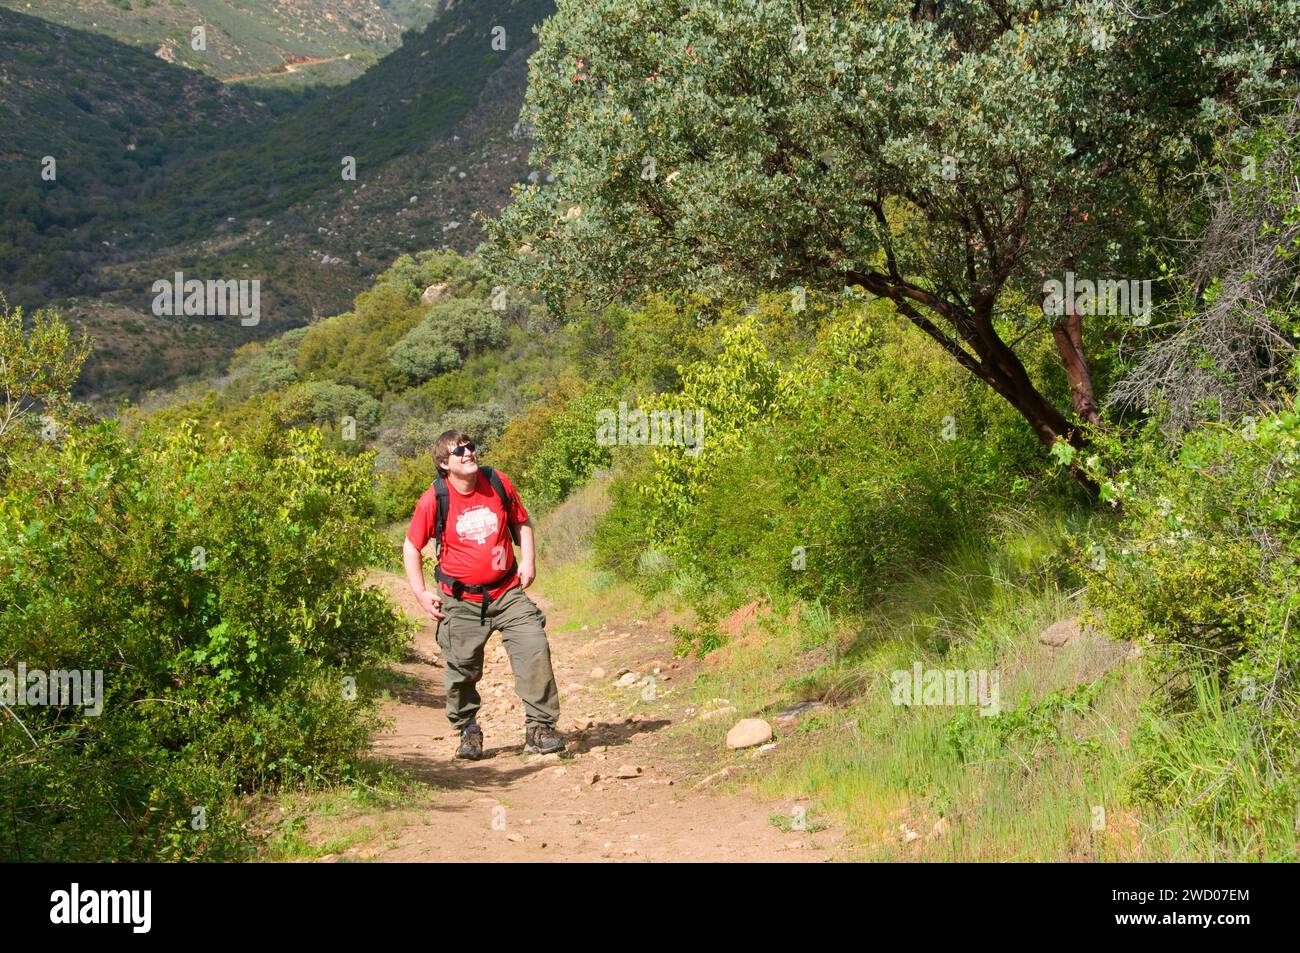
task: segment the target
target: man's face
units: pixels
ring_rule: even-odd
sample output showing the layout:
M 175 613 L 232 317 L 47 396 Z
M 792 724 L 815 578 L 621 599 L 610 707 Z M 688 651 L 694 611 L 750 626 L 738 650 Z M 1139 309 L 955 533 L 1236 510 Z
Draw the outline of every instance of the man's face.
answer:
M 448 443 L 449 454 L 447 461 L 447 468 L 449 475 L 468 477 L 476 473 L 478 468 L 476 451 L 468 448 L 473 445 L 471 441 L 462 441 L 457 444 Z M 460 448 L 459 455 L 456 448 Z

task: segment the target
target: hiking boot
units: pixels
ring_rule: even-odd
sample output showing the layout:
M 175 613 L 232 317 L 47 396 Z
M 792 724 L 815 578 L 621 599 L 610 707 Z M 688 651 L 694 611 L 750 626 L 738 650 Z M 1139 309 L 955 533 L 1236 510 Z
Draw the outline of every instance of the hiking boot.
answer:
M 483 744 L 484 740 L 481 728 L 474 722 L 462 729 L 461 736 L 461 743 L 455 754 L 455 758 L 475 761 L 481 759 L 483 755 Z
M 529 754 L 547 754 L 565 751 L 565 743 L 563 739 L 555 730 L 553 726 L 545 725 L 526 726 L 524 753 Z

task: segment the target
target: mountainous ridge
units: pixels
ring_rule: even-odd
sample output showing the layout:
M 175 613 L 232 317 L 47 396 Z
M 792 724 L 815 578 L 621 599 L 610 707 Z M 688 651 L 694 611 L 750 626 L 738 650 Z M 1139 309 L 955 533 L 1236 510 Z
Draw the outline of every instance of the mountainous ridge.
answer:
M 481 238 L 473 213 L 492 213 L 509 199 L 511 185 L 529 177 L 528 141 L 516 133 L 534 27 L 554 9 L 550 0 L 446 4 L 438 19 L 349 85 L 324 91 L 288 109 L 261 90 L 216 81 L 114 41 L 0 9 L 0 53 L 26 64 L 24 95 L 0 110 L 0 137 L 21 145 L 0 157 L 8 181 L 26 183 L 0 194 L 7 226 L 0 226 L 0 285 L 14 300 L 29 304 L 73 299 L 69 317 L 96 337 L 96 353 L 80 385 L 87 396 L 132 396 L 193 374 L 219 371 L 223 358 L 240 344 L 346 308 L 368 280 L 401 253 L 433 247 L 470 251 Z M 262 284 L 264 318 L 255 329 L 208 322 L 181 327 L 148 313 L 151 284 L 178 271 L 201 278 L 258 278 Z M 170 116 L 127 107 L 137 100 L 172 102 L 181 94 L 157 95 L 173 85 L 185 90 L 193 121 L 167 126 L 168 138 L 150 136 Z M 94 105 L 104 128 L 88 139 L 73 134 L 80 124 L 74 91 L 78 84 L 121 106 L 117 112 Z M 66 45 L 82 50 L 78 60 L 111 64 L 105 76 L 84 71 L 63 84 L 54 70 Z M 41 182 L 39 160 L 57 139 L 60 168 L 85 170 L 76 181 Z M 23 132 L 21 115 L 41 109 L 50 132 L 34 137 Z M 182 333 L 186 347 L 171 349 L 164 341 Z M 344 177 L 347 156 L 355 161 L 356 179 Z
M 228 81 L 241 77 L 275 75 L 279 69 L 299 58 L 356 57 L 335 81 L 343 82 L 358 75 L 377 58 L 399 46 L 405 31 L 424 27 L 445 5 L 439 0 L 171 0 L 166 4 L 151 0 L 43 0 L 35 4 L 27 0 L 0 0 L 0 6 L 66 27 L 96 33 L 145 50 L 163 60 Z M 203 27 L 203 49 L 194 49 L 193 30 Z

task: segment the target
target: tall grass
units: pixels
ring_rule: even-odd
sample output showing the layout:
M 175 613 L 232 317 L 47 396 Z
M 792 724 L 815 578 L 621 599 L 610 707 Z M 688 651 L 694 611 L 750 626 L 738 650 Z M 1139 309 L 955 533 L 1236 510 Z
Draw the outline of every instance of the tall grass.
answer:
M 748 782 L 764 795 L 813 806 L 809 816 L 836 823 L 847 833 L 850 855 L 875 860 L 968 861 L 1113 861 L 1274 857 L 1255 835 L 1213 835 L 1193 816 L 1163 816 L 1146 802 L 1138 785 L 1146 751 L 1134 749 L 1152 686 L 1126 645 L 1084 628 L 1060 649 L 1039 643 L 1038 635 L 1053 622 L 1076 615 L 1079 592 L 1051 568 L 1068 537 L 1087 525 L 1087 513 L 1056 515 L 1021 512 L 999 517 L 988 539 L 957 539 L 945 557 L 898 585 L 878 606 L 856 618 L 834 618 L 816 606 L 791 614 L 774 612 L 718 650 L 718 662 L 692 688 L 698 703 L 724 696 L 743 713 L 767 715 L 792 702 L 817 698 L 832 703 L 777 737 L 777 749 L 750 763 Z M 1186 744 L 1166 747 L 1169 777 L 1187 782 L 1219 763 L 1220 811 L 1230 804 L 1251 803 L 1261 777 L 1250 760 L 1231 762 L 1230 753 L 1244 750 L 1243 726 L 1207 695 L 1201 711 L 1188 719 Z M 917 661 L 926 669 L 986 670 L 1000 675 L 1000 714 L 986 718 L 974 707 L 895 705 L 891 697 L 890 672 L 909 669 Z M 715 743 L 728 726 L 696 722 L 691 729 Z

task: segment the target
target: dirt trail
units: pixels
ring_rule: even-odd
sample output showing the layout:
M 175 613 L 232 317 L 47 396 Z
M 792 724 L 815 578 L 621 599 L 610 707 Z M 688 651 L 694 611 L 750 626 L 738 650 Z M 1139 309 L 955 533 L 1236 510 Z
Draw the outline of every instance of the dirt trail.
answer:
M 236 74 L 226 77 L 224 81 L 228 83 L 233 83 L 274 76 L 279 76 L 296 73 L 302 68 L 351 59 L 353 54 L 348 53 L 325 57 L 302 56 L 294 60 L 288 61 L 273 69 L 256 73 Z
M 564 613 L 534 588 L 529 592 L 546 614 L 563 711 L 560 726 L 570 744 L 564 757 L 522 755 L 522 711 L 499 635 L 487 643 L 480 718 L 485 734 L 485 760 L 473 763 L 452 760 L 457 741 L 443 712 L 442 665 L 431 622 L 423 623 L 406 658 L 396 668 L 409 679 L 383 711 L 395 725 L 375 740 L 376 753 L 393 760 L 429 786 L 428 801 L 390 812 L 375 811 L 311 823 L 321 837 L 363 824 L 376 831 L 333 858 L 393 861 L 539 861 L 818 861 L 828 859 L 839 838 L 835 830 L 783 833 L 768 819 L 774 814 L 790 815 L 792 806 L 710 793 L 716 782 L 699 783 L 727 764 L 745 765 L 752 753 L 705 749 L 689 733 L 666 730 L 689 716 L 681 688 L 691 680 L 693 663 L 672 661 L 668 636 L 651 620 L 624 620 L 618 627 L 559 633 Z M 614 687 L 615 677 L 623 668 L 648 672 L 653 662 L 662 667 L 654 699 L 645 699 L 643 689 Z M 372 575 L 409 617 L 422 616 L 401 576 L 378 572 Z M 615 778 L 623 766 L 640 767 L 639 777 Z M 589 678 L 596 665 L 606 670 L 604 679 Z

